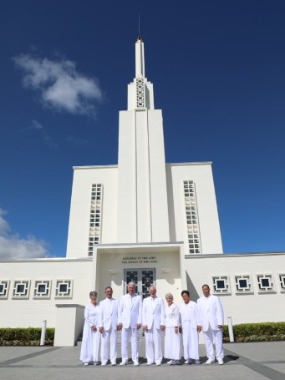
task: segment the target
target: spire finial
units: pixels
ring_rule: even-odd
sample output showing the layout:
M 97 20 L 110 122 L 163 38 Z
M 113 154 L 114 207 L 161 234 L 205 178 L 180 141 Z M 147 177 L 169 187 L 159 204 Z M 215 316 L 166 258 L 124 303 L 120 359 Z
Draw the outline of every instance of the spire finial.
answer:
M 137 41 L 139 40 L 143 41 L 141 34 L 141 23 L 140 12 L 138 15 L 138 34 Z

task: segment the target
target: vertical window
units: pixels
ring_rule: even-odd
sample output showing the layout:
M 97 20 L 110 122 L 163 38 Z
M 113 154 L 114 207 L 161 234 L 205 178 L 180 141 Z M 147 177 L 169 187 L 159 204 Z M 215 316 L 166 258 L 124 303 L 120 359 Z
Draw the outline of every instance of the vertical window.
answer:
M 95 244 L 100 244 L 101 233 L 102 209 L 102 192 L 103 188 L 102 184 L 92 184 L 91 194 L 90 211 L 89 227 L 88 250 L 88 256 L 93 256 L 93 248 Z
M 190 181 L 184 181 L 184 192 L 185 210 L 187 230 L 188 240 L 189 254 L 197 254 L 201 253 L 201 243 L 199 227 L 199 223 L 197 203 L 195 187 L 194 181 L 188 180 Z
M 145 87 L 144 80 L 143 78 L 140 78 L 136 79 L 136 92 L 137 104 L 137 108 L 144 108 L 145 106 Z

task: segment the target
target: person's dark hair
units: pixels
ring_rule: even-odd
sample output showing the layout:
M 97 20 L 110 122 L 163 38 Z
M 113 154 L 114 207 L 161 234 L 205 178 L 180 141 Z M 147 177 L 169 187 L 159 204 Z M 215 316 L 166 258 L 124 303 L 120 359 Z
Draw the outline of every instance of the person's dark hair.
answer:
M 183 294 L 188 294 L 186 295 L 190 296 L 190 292 L 188 290 L 184 290 L 181 292 L 181 296 L 183 296 Z
M 111 289 L 112 293 L 113 291 L 113 290 L 111 286 L 107 286 L 105 289 L 106 292 L 107 289 Z
M 204 286 L 205 287 L 206 286 L 209 290 L 210 288 L 208 284 L 203 284 L 202 286 L 202 290 Z
M 91 297 L 92 296 L 96 296 L 97 298 L 97 292 L 95 291 L 90 291 L 89 296 Z

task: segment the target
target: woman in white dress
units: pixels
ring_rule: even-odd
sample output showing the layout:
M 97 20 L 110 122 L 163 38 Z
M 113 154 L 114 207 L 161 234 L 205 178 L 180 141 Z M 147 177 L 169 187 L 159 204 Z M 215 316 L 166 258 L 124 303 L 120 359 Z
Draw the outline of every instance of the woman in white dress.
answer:
M 165 348 L 164 357 L 170 359 L 168 362 L 169 365 L 173 365 L 180 364 L 180 346 L 179 323 L 179 310 L 177 306 L 173 302 L 173 296 L 171 293 L 167 293 L 165 297 L 167 304 L 165 308 Z
M 98 364 L 99 350 L 100 335 L 99 330 L 99 318 L 100 314 L 99 309 L 99 303 L 97 303 L 97 292 L 92 290 L 89 294 L 90 299 L 90 303 L 86 305 L 84 313 L 84 317 L 85 321 L 84 325 L 82 343 L 81 347 L 80 360 L 86 365 L 92 364 L 97 365 Z

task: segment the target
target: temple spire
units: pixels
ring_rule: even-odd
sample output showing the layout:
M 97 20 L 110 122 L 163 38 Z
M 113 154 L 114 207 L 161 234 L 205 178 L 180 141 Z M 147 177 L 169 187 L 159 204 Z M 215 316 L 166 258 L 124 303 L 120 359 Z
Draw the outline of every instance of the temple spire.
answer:
M 139 32 L 139 34 L 136 41 L 135 50 L 135 77 L 138 78 L 145 78 L 145 66 L 144 47 L 144 43 L 141 35 Z

